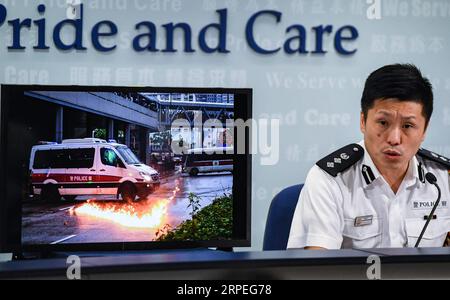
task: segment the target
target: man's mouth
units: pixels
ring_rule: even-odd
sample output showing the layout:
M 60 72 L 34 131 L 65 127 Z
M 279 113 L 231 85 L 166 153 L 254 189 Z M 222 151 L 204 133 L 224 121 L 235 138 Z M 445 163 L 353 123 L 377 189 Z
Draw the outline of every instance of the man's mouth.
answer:
M 383 152 L 383 153 L 386 157 L 394 159 L 402 156 L 402 153 L 398 151 L 394 150 L 386 150 L 384 151 Z

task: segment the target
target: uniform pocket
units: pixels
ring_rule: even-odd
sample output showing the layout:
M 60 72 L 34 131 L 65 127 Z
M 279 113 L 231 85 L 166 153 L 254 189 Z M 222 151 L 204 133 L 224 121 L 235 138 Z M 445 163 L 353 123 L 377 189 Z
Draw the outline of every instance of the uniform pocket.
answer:
M 447 234 L 450 230 L 450 217 L 439 217 L 435 220 L 431 220 L 426 230 L 420 243 L 420 247 L 442 247 L 445 241 Z M 406 225 L 406 230 L 408 238 L 408 247 L 414 247 L 426 222 L 426 220 L 418 218 L 405 219 Z
M 374 217 L 370 225 L 355 227 L 355 219 L 349 219 L 345 220 L 345 225 L 343 235 L 344 237 L 343 248 L 375 248 L 380 247 L 382 239 L 382 220 Z

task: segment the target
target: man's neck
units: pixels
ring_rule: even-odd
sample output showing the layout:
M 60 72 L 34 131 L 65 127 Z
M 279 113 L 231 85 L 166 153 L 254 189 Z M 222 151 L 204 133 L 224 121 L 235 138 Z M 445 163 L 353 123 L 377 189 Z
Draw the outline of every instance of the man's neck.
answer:
M 381 174 L 386 181 L 389 185 L 394 193 L 395 194 L 397 194 L 401 184 L 403 181 L 406 175 L 409 168 L 409 162 L 407 166 L 406 164 L 406 167 L 399 169 L 393 169 L 379 170 Z

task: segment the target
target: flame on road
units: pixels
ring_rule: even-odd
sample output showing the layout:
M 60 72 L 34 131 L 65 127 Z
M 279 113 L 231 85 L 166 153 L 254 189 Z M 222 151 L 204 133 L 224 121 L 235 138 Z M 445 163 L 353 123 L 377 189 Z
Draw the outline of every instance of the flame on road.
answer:
M 138 204 L 102 203 L 90 201 L 70 212 L 78 215 L 85 215 L 95 217 L 112 221 L 125 227 L 138 228 L 157 228 L 164 224 L 169 202 L 168 200 L 158 200 L 143 206 Z
M 132 204 L 120 202 L 98 202 L 90 200 L 80 206 L 70 210 L 71 215 L 85 215 L 108 220 L 126 227 L 134 228 L 155 229 L 159 228 L 167 223 L 167 212 L 169 204 L 180 190 L 177 183 L 176 187 L 173 191 L 172 196 L 167 199 L 156 199 L 150 196 L 149 199 Z

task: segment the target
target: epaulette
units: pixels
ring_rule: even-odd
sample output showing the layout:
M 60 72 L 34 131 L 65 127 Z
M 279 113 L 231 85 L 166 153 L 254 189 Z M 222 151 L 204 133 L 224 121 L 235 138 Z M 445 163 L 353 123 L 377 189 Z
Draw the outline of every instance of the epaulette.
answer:
M 332 176 L 335 177 L 340 173 L 346 170 L 359 161 L 364 155 L 364 148 L 357 144 L 351 144 L 338 150 L 327 156 L 316 163 L 316 165 Z
M 450 159 L 437 154 L 431 151 L 424 149 L 419 149 L 418 153 L 416 154 L 419 155 L 419 156 L 437 163 L 444 166 L 445 167 L 450 171 Z

